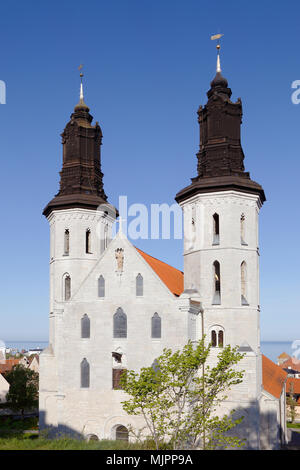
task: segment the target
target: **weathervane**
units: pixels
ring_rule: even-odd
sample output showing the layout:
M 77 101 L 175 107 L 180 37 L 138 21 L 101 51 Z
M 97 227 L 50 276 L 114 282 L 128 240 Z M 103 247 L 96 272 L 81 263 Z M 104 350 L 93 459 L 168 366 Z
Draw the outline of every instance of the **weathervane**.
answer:
M 217 43 L 216 47 L 217 51 L 217 65 L 216 72 L 219 73 L 221 72 L 220 59 L 220 47 L 221 49 L 220 42 L 220 38 L 224 35 L 222 34 L 211 35 L 211 40 L 217 40 Z

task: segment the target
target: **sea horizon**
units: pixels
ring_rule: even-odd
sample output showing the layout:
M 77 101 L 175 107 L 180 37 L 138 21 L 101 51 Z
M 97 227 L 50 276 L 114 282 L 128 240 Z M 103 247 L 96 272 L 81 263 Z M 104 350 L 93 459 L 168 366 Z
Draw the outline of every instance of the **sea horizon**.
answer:
M 261 352 L 271 360 L 276 363 L 279 355 L 284 352 L 292 356 L 297 352 L 292 348 L 293 340 L 288 341 L 286 340 L 261 340 Z M 27 350 L 37 348 L 45 349 L 48 346 L 49 342 L 48 340 L 6 340 L 4 342 L 7 348 L 16 349 L 20 351 L 23 350 Z

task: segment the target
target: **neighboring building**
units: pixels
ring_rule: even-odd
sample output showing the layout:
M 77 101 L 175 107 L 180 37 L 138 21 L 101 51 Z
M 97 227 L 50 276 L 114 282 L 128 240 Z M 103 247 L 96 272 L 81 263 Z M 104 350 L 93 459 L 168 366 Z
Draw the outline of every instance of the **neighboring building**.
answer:
M 258 215 L 265 198 L 263 188 L 251 179 L 244 167 L 244 156 L 240 140 L 242 101 L 232 102 L 227 80 L 221 75 L 218 56 L 217 73 L 207 94 L 209 102 L 198 110 L 200 129 L 200 149 L 198 155 L 198 175 L 192 179 L 192 184 L 176 194 L 176 200 L 182 208 L 184 216 L 184 274 L 134 247 L 120 230 L 116 237 L 110 240 L 116 211 L 107 201 L 103 186 L 100 158 L 102 134 L 99 124 L 92 126 L 92 117 L 81 93 L 80 99 L 63 133 L 63 162 L 59 192 L 45 208 L 44 213 L 50 224 L 50 328 L 49 347 L 40 354 L 40 428 L 89 437 L 108 438 L 128 438 L 127 426 L 141 427 L 144 421 L 139 417 L 126 415 L 121 404 L 126 395 L 119 388 L 119 379 L 123 369 L 138 369 L 152 364 L 166 346 L 176 351 L 190 340 L 197 341 L 205 332 L 207 341 L 212 343 L 211 365 L 215 364 L 220 348 L 227 344 L 236 345 L 246 356 L 237 366 L 246 372 L 242 383 L 232 388 L 228 398 L 217 412 L 221 414 L 236 409 L 236 416 L 245 416 L 236 431 L 246 442 L 246 448 L 278 448 L 285 438 L 283 387 L 276 394 L 264 389 L 263 374 L 274 367 L 260 353 L 260 337 Z M 272 416 L 271 429 L 266 423 L 264 415 L 270 412 Z M 285 373 L 278 368 L 272 377 Z M 203 312 L 204 330 L 200 321 Z
M 284 361 L 279 364 L 280 367 L 285 370 L 289 370 L 294 371 L 300 373 L 300 360 L 294 357 L 289 357 L 288 359 Z
M 280 445 L 284 445 L 287 441 L 287 428 L 286 423 L 287 419 L 286 412 L 286 388 L 287 374 L 277 365 L 264 355 L 262 355 L 262 376 L 263 382 L 262 397 L 260 401 L 260 411 L 261 415 L 260 419 L 261 447 L 263 449 L 278 449 Z
M 9 384 L 6 379 L 5 379 L 1 373 L 0 374 L 0 403 L 5 403 L 6 401 L 6 396 L 9 390 Z
M 35 371 L 33 372 L 39 373 L 39 354 L 34 354 L 29 357 L 29 362 L 28 367 L 29 369 Z
M 0 373 L 3 374 L 4 374 L 12 370 L 12 369 L 15 365 L 19 364 L 20 360 L 21 359 L 6 359 L 5 361 L 1 362 L 0 363 Z
M 287 378 L 286 389 L 286 395 L 287 399 L 292 398 L 296 401 L 295 406 L 295 421 L 300 421 L 300 378 L 295 378 L 289 377 Z M 287 406 L 289 412 L 290 407 L 291 406 Z
M 287 360 L 291 358 L 290 357 L 287 353 L 284 352 L 280 354 L 277 359 L 278 359 L 278 365 L 280 365 Z

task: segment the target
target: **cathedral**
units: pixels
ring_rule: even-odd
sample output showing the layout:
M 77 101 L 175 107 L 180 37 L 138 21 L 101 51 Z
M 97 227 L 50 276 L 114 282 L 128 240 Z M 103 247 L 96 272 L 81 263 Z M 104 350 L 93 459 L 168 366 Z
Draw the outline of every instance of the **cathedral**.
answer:
M 278 449 L 286 440 L 285 393 L 284 381 L 277 377 L 271 362 L 262 356 L 260 349 L 259 262 L 258 226 L 259 212 L 266 199 L 263 188 L 245 170 L 240 135 L 242 116 L 242 100 L 231 101 L 231 90 L 222 74 L 218 55 L 216 75 L 211 82 L 206 105 L 197 109 L 200 128 L 200 146 L 197 155 L 197 174 L 186 187 L 177 193 L 175 199 L 182 209 L 184 224 L 184 273 L 134 247 L 120 228 L 116 236 L 112 238 L 112 229 L 118 212 L 108 201 L 104 190 L 101 157 L 102 131 L 97 121 L 94 125 L 89 108 L 85 103 L 81 84 L 80 100 L 62 134 L 63 156 L 59 193 L 46 205 L 43 213 L 50 225 L 50 274 L 49 345 L 40 356 L 40 429 L 55 433 L 65 433 L 89 439 L 128 439 L 128 425 L 138 429 L 145 425 L 140 416 L 128 416 L 120 403 L 127 397 L 118 385 L 123 369 L 137 370 L 152 363 L 165 347 L 175 350 L 183 347 L 189 340 L 196 341 L 204 335 L 212 345 L 210 359 L 212 365 L 223 345 L 237 346 L 245 355 L 238 367 L 245 371 L 243 382 L 233 387 L 219 411 L 223 414 L 235 410 L 236 416 L 245 416 L 234 432 L 245 439 L 247 449 Z

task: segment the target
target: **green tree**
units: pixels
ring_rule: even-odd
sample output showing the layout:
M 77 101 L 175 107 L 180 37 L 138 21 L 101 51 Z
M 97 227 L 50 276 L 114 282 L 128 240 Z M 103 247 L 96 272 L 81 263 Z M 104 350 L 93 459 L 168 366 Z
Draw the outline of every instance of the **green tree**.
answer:
M 12 368 L 12 370 L 6 374 L 5 378 L 9 382 L 10 386 L 9 391 L 6 396 L 7 404 L 13 411 L 21 411 L 22 416 L 24 419 L 24 411 L 36 408 L 38 407 L 38 387 L 39 375 L 35 372 L 19 364 Z
M 225 447 L 238 447 L 243 444 L 241 440 L 227 433 L 244 418 L 234 419 L 233 412 L 222 417 L 218 417 L 216 411 L 220 402 L 227 398 L 226 393 L 234 385 L 242 382 L 243 372 L 233 367 L 242 359 L 243 355 L 228 345 L 220 350 L 217 364 L 211 367 L 206 364 L 210 351 L 211 345 L 205 347 L 203 338 L 194 346 L 190 341 L 183 349 L 172 353 L 171 349 L 164 349 L 162 355 L 157 358 L 151 367 L 143 367 L 139 374 L 131 370 L 126 371 L 121 378 L 121 384 L 124 391 L 131 397 L 127 400 L 122 402 L 123 408 L 129 415 L 139 415 L 143 417 L 145 422 L 145 427 L 150 433 L 150 437 L 154 440 L 156 449 L 162 448 L 166 440 L 173 449 L 196 448 L 213 449 L 219 446 Z M 130 429 L 136 436 L 141 435 L 141 430 Z

